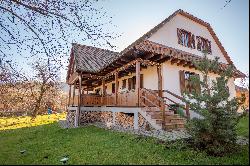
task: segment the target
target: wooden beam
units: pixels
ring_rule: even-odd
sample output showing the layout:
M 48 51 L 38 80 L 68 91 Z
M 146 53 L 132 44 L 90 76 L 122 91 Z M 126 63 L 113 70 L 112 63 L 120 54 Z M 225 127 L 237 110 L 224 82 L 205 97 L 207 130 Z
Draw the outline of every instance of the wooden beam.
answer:
M 119 104 L 118 103 L 118 73 L 119 72 L 115 73 L 115 105 Z
M 184 60 L 179 60 L 177 64 L 177 66 L 179 66 L 183 64 L 185 64 L 186 61 Z
M 78 97 L 78 104 L 77 115 L 76 113 L 77 117 L 77 126 L 81 125 L 80 124 L 80 115 L 81 101 L 82 100 L 81 95 L 82 97 L 81 93 L 82 85 L 81 87 L 82 81 L 82 77 L 83 76 L 79 75 L 79 82 Z
M 70 106 L 71 95 L 71 91 L 72 85 L 69 85 L 69 94 L 68 98 L 69 96 L 68 102 L 68 106 Z
M 152 53 L 148 53 L 150 54 L 145 54 L 147 55 L 143 56 L 143 59 L 149 59 L 155 56 L 156 55 Z
M 140 104 L 140 61 L 136 61 L 136 89 L 137 101 L 137 105 L 139 108 Z
M 176 59 L 172 59 L 171 61 L 171 65 L 172 64 L 176 63 L 180 60 Z
M 78 78 L 78 73 L 76 72 L 74 72 L 70 77 L 68 81 L 68 84 L 73 84 Z
M 183 66 L 184 67 L 190 66 L 191 64 L 191 62 L 185 62 Z
M 162 69 L 161 71 L 162 65 L 159 66 L 157 66 L 157 70 L 158 80 L 158 93 L 159 97 L 162 97 Z
M 151 60 L 156 61 L 157 61 L 163 58 L 163 55 L 162 54 L 159 54 L 155 55 L 155 56 L 151 58 Z
M 72 105 L 76 104 L 74 103 L 75 99 L 75 93 L 76 85 L 76 81 L 74 82 L 73 95 L 73 100 Z
M 102 96 L 101 101 L 103 106 L 105 103 L 104 103 L 105 89 L 105 80 L 103 78 L 102 83 Z

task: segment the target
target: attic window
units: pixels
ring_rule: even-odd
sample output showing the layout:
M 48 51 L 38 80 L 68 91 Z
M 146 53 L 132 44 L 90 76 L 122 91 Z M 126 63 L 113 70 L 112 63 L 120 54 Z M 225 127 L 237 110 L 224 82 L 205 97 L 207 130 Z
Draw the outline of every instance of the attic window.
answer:
M 190 48 L 195 49 L 195 39 L 194 35 L 190 32 L 186 31 L 187 30 L 177 28 L 178 44 L 180 44 L 186 47 Z
M 211 41 L 209 41 L 209 40 L 204 38 L 200 36 L 196 36 L 197 42 L 197 50 L 201 51 L 205 51 L 209 54 L 212 54 L 211 47 Z

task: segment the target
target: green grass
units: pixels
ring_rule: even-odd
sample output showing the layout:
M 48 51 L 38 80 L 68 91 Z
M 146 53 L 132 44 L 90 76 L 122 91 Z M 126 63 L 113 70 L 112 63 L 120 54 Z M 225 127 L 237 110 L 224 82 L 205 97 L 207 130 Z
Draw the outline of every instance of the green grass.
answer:
M 16 117 L 0 117 L 0 131 L 3 130 L 14 129 L 26 127 L 38 126 L 41 125 L 53 123 L 61 119 L 65 119 L 66 117 L 66 113 L 58 113 L 60 114 L 43 115 L 39 115 L 34 119 L 28 116 Z
M 244 116 L 246 117 L 241 118 L 237 126 L 237 131 L 238 135 L 239 135 L 249 138 L 249 116 Z
M 242 150 L 232 155 L 221 157 L 214 157 L 208 156 L 202 152 L 198 152 L 188 148 L 182 149 L 177 145 L 176 147 L 171 145 L 167 146 L 159 143 L 153 138 L 143 138 L 130 134 L 122 133 L 98 128 L 93 126 L 71 129 L 61 129 L 56 122 L 51 124 L 41 125 L 39 126 L 22 128 L 11 130 L 4 130 L 0 131 L 0 164 L 61 164 L 59 160 L 65 155 L 69 156 L 68 164 L 198 164 L 202 165 L 207 164 L 249 164 L 249 160 L 248 156 L 249 152 L 248 147 L 244 146 Z M 19 153 L 22 150 L 27 150 L 24 154 Z

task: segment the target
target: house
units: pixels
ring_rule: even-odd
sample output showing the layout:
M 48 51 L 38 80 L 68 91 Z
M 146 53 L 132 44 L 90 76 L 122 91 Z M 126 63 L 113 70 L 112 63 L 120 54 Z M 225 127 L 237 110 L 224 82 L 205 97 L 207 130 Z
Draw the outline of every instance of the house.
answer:
M 168 130 L 183 128 L 186 118 L 191 118 L 199 115 L 189 110 L 189 105 L 183 101 L 182 93 L 186 90 L 188 91 L 194 88 L 199 90 L 199 87 L 192 86 L 188 78 L 192 75 L 198 75 L 201 73 L 194 68 L 193 60 L 199 60 L 203 54 L 203 50 L 207 50 L 208 54 L 208 58 L 213 59 L 217 56 L 221 65 L 222 70 L 228 65 L 233 63 L 210 25 L 198 18 L 182 10 L 178 10 L 170 16 L 119 53 L 99 48 L 74 43 L 71 50 L 69 66 L 66 80 L 69 85 L 69 110 L 67 116 L 67 121 L 76 127 L 85 123 L 100 122 L 110 126 L 115 125 L 119 125 L 126 128 Z M 235 68 L 234 73 L 234 78 L 231 78 L 228 85 L 231 97 L 236 96 L 234 81 L 235 78 L 242 77 L 245 75 Z M 173 105 L 179 105 L 179 109 L 185 110 L 182 117 L 174 108 Z M 215 80 L 218 75 L 217 73 L 210 73 L 210 81 Z

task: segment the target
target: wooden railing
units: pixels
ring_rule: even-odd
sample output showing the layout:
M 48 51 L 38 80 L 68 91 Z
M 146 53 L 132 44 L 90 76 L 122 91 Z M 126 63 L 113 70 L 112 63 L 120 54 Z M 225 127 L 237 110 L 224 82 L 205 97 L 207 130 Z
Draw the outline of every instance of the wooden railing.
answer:
M 188 103 L 184 100 L 184 98 L 168 90 L 163 90 L 161 91 L 163 95 L 163 97 L 162 98 L 167 100 L 168 101 L 169 101 L 174 104 L 178 105 L 178 106 L 183 108 L 186 112 L 186 118 L 190 119 L 188 118 L 190 118 L 190 113 L 189 111 L 190 107 Z M 180 104 L 175 100 L 170 98 L 163 94 L 166 93 L 170 95 L 176 99 L 181 101 L 185 103 L 185 106 L 184 106 Z M 154 90 L 154 92 L 158 93 L 160 91 L 158 90 Z M 166 104 L 169 106 L 167 103 Z
M 147 109 L 152 110 L 152 108 L 156 108 L 161 111 L 162 111 L 162 127 L 164 130 L 165 126 L 165 121 L 166 117 L 165 119 L 166 114 L 165 113 L 166 105 L 164 99 L 158 96 L 157 93 L 156 93 L 152 90 L 144 88 L 143 87 L 140 91 L 140 101 L 141 105 L 146 107 Z
M 91 106 L 95 105 L 97 106 L 102 105 L 102 100 L 100 95 L 90 95 L 84 94 L 83 96 L 82 94 L 82 99 L 81 104 L 85 106 Z
M 129 92 L 124 92 L 118 93 L 118 98 L 117 105 L 120 106 L 136 106 L 137 102 L 137 98 L 136 93 L 135 91 L 127 91 Z
M 114 106 L 115 104 L 115 94 L 109 94 L 103 97 L 103 101 L 102 105 L 110 106 Z
M 124 92 L 118 93 L 118 97 L 117 102 L 116 104 L 115 98 L 115 94 L 108 94 L 102 97 L 101 95 L 87 94 L 82 94 L 81 103 L 82 106 L 121 106 L 137 106 L 137 100 L 136 92 L 134 91 L 127 91 L 129 92 Z M 73 100 L 73 96 L 70 100 L 70 105 L 77 106 L 78 104 L 78 96 L 77 94 L 74 98 L 74 102 Z

